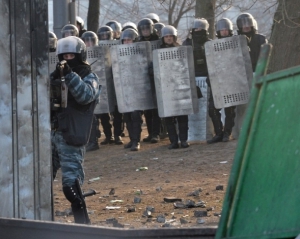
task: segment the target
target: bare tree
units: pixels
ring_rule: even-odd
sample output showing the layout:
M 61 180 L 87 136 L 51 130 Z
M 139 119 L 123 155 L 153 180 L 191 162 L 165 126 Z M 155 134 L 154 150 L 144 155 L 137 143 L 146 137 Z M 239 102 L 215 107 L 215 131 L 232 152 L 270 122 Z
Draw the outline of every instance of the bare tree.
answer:
M 179 28 L 178 27 L 179 22 L 184 15 L 186 13 L 194 9 L 196 0 L 167 0 L 169 1 L 163 0 L 159 0 L 159 1 L 161 5 L 165 10 L 168 14 L 168 24 L 174 26 L 175 28 Z
M 215 34 L 215 26 L 214 28 L 215 22 L 215 14 L 216 0 L 196 0 L 195 15 L 196 18 L 205 18 L 209 22 L 210 28 L 209 26 L 209 31 L 211 38 L 215 38 L 213 37 Z
M 279 0 L 279 4 L 276 12 L 274 17 L 273 28 L 271 36 L 270 41 L 273 45 L 273 52 L 271 56 L 269 67 L 269 71 L 272 72 L 278 71 L 284 69 L 298 65 L 300 65 L 300 59 L 299 55 L 300 47 L 299 41 L 300 23 L 299 13 L 300 5 L 300 0 Z
M 100 8 L 100 0 L 91 0 L 93 1 L 89 1 L 89 4 L 87 18 L 87 29 L 90 31 L 97 32 L 99 26 Z

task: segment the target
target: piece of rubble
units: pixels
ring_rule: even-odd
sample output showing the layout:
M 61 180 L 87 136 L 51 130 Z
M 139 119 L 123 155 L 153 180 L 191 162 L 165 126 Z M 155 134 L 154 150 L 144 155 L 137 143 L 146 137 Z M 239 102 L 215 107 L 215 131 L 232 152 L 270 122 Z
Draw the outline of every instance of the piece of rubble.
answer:
M 183 224 L 187 224 L 188 222 L 186 219 L 182 218 L 180 218 L 180 223 Z
M 175 197 L 166 197 L 162 200 L 165 200 L 163 201 L 169 203 L 176 202 L 181 202 L 182 200 L 182 199 Z
M 134 203 L 141 203 L 142 199 L 139 197 L 134 197 Z
M 221 190 L 221 192 L 224 188 L 223 185 L 218 185 L 217 187 L 216 185 L 216 190 Z
M 205 220 L 200 218 L 198 218 L 196 222 L 199 224 L 204 224 L 205 222 Z
M 196 190 L 192 192 L 187 195 L 188 196 L 199 196 L 200 194 L 200 190 Z
M 128 206 L 127 211 L 128 213 L 133 212 L 137 211 L 135 210 L 137 209 L 133 206 L 129 207 Z
M 162 187 L 160 186 L 156 188 L 157 193 L 158 192 L 162 191 Z
M 164 215 L 160 215 L 156 217 L 158 218 L 155 220 L 159 223 L 165 223 L 166 220 Z
M 207 211 L 194 211 L 194 216 L 197 217 L 207 217 Z
M 146 210 L 151 212 L 154 213 L 155 212 L 155 208 L 152 206 L 148 206 L 147 205 Z

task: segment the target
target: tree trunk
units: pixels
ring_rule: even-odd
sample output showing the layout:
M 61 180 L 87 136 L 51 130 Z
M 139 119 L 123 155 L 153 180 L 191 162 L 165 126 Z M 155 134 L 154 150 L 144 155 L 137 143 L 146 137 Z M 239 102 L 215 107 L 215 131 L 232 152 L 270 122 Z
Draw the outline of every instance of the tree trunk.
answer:
M 210 38 L 214 39 L 215 37 L 215 12 L 216 0 L 196 0 L 195 15 L 196 18 L 206 18 L 209 23 L 209 32 Z
M 300 6 L 300 0 L 279 0 L 279 4 L 276 12 L 274 18 L 274 20 L 270 42 L 273 46 L 273 50 L 270 61 L 269 68 L 269 72 L 273 72 L 289 68 L 300 64 L 300 16 L 299 12 Z
M 100 0 L 91 0 L 93 1 L 89 1 L 89 4 L 87 18 L 87 30 L 92 31 L 96 33 L 98 29 L 99 25 L 100 7 Z

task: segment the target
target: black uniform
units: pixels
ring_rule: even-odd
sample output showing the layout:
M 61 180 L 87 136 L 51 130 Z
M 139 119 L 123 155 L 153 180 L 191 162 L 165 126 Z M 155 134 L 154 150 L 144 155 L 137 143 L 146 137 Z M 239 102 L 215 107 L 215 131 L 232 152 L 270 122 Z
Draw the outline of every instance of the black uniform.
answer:
M 190 146 L 187 142 L 188 136 L 188 115 L 178 115 L 180 116 L 168 117 L 164 118 L 169 138 L 171 144 L 168 149 L 174 149 L 179 148 L 178 139 L 180 140 L 182 148 L 186 148 Z M 160 48 L 176 47 L 180 45 L 177 43 L 170 45 L 163 43 Z M 178 125 L 178 133 L 177 135 L 176 122 Z
M 158 109 L 152 109 L 150 110 L 145 110 L 144 113 L 145 118 L 148 132 L 148 137 L 143 139 L 144 142 L 158 143 L 161 127 L 161 120 L 158 114 Z M 149 38 L 146 38 L 142 36 L 140 37 L 139 41 L 154 41 L 159 40 L 159 37 L 155 34 L 151 34 Z

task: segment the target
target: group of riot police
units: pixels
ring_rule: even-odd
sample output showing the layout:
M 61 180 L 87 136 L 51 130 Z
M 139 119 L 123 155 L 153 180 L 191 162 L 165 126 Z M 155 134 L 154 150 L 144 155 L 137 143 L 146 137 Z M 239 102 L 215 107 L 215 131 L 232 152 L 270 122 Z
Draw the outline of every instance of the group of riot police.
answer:
M 65 102 L 53 102 L 57 106 L 51 113 L 52 129 L 53 164 L 54 178 L 58 169 L 62 168 L 62 181 L 64 196 L 70 201 L 76 223 L 89 223 L 85 203 L 78 185 L 82 184 L 84 177 L 82 164 L 85 151 L 99 149 L 98 140 L 101 134 L 99 127 L 99 119 L 102 125 L 105 137 L 101 144 L 123 144 L 122 135 L 124 135 L 124 122 L 129 134 L 130 142 L 123 146 L 133 151 L 138 151 L 140 147 L 142 123 L 142 114 L 144 116 L 148 132 L 148 136 L 142 141 L 154 143 L 159 142 L 162 128 L 166 128 L 170 142 L 169 149 L 185 148 L 189 147 L 188 138 L 188 115 L 180 115 L 164 118 L 163 125 L 157 109 L 151 109 L 142 111 L 138 109 L 123 114 L 119 112 L 117 104 L 113 113 L 98 113 L 94 111 L 99 98 L 101 87 L 98 76 L 91 71 L 91 67 L 87 62 L 87 47 L 97 46 L 100 41 L 109 40 L 120 40 L 121 44 L 128 44 L 139 42 L 161 40 L 160 48 L 178 47 L 180 45 L 177 41 L 177 30 L 174 26 L 161 24 L 157 14 L 151 12 L 137 23 L 127 22 L 122 27 L 120 23 L 113 20 L 100 27 L 96 33 L 85 30 L 83 20 L 77 16 L 77 26 L 68 24 L 62 28 L 62 39 L 58 40 L 53 32 L 49 32 L 49 52 L 56 52 L 59 60 L 54 71 L 50 74 L 51 87 L 61 89 L 61 94 L 66 94 Z M 208 34 L 209 25 L 207 20 L 203 18 L 196 18 L 188 38 L 183 42 L 184 46 L 191 45 L 193 49 L 195 76 L 207 77 L 206 81 L 209 87 L 210 83 L 205 53 L 204 43 L 211 41 Z M 243 35 L 247 38 L 253 70 L 255 69 L 261 45 L 267 41 L 263 35 L 258 34 L 257 22 L 250 13 L 243 13 L 237 17 L 238 35 Z M 225 124 L 222 123 L 220 109 L 215 107 L 211 91 L 210 93 L 208 111 L 214 127 L 215 136 L 206 143 L 227 142 L 231 134 L 235 117 L 235 106 L 225 108 Z M 233 36 L 233 24 L 229 19 L 223 18 L 216 22 L 216 35 L 219 39 Z M 148 68 L 150 79 L 153 80 L 153 64 Z M 67 92 L 62 91 L 64 85 Z M 113 126 L 110 124 L 112 118 Z

